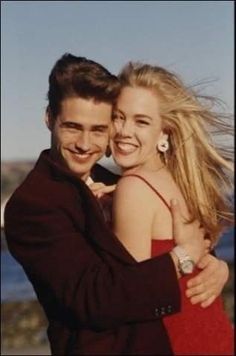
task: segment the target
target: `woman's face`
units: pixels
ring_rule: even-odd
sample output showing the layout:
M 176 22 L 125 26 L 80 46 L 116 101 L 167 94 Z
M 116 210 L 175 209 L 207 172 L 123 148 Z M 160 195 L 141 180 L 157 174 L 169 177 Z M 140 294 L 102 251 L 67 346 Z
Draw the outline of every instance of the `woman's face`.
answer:
M 113 133 L 111 139 L 111 148 L 113 157 L 116 163 L 123 169 L 127 169 L 135 167 L 144 167 L 151 168 L 156 166 L 158 157 L 156 147 L 158 140 L 162 135 L 162 131 L 161 118 L 159 112 L 159 104 L 158 99 L 152 90 L 140 87 L 124 87 L 121 92 L 114 110 L 113 121 Z

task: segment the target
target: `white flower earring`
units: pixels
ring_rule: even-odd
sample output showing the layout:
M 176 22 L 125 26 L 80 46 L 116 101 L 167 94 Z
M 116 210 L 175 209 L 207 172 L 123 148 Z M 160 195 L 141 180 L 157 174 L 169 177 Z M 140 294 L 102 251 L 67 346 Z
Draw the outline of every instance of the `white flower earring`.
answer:
M 169 148 L 168 136 L 167 134 L 163 134 L 162 138 L 158 141 L 157 145 L 157 149 L 158 151 L 163 153 L 167 151 Z

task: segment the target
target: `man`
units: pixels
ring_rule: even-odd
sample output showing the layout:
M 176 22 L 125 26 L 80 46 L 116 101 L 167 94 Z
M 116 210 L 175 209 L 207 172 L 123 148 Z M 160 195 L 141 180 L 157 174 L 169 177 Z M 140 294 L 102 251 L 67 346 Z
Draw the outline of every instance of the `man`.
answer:
M 173 252 L 139 263 L 135 261 L 108 228 L 105 222 L 99 205 L 87 185 L 92 180 L 112 184 L 117 180 L 116 176 L 96 164 L 106 151 L 111 121 L 112 107 L 119 93 L 119 84 L 116 78 L 100 65 L 88 59 L 67 54 L 57 61 L 49 77 L 47 124 L 51 132 L 51 149 L 42 152 L 34 168 L 23 183 L 14 193 L 8 203 L 5 212 L 5 223 L 6 235 L 10 251 L 23 267 L 43 307 L 49 322 L 48 335 L 53 355 L 87 354 L 172 354 L 171 346 L 162 321 L 163 316 L 180 311 L 180 297 L 178 280 L 181 276 L 178 271 L 179 263 L 177 256 Z M 181 224 L 177 222 L 179 216 L 177 210 L 174 218 L 176 222 L 176 241 L 195 261 L 199 260 L 203 248 L 201 231 L 195 236 L 191 236 L 191 246 L 186 236 L 181 236 Z M 208 289 L 209 296 L 205 295 L 206 288 L 200 283 L 190 291 L 198 301 L 213 299 L 212 289 Z M 217 264 L 221 290 L 227 276 L 225 265 L 221 267 L 214 261 L 212 270 Z M 209 274 L 209 257 L 202 260 L 202 265 L 208 265 Z

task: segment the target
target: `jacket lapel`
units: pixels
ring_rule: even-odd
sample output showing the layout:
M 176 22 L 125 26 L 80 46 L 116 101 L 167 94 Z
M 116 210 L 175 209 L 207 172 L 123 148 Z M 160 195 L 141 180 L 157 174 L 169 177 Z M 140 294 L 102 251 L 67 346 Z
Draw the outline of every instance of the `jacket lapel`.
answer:
M 106 224 L 103 216 L 102 211 L 97 201 L 88 187 L 83 183 L 83 187 L 80 187 L 80 193 L 82 197 L 83 205 L 85 211 L 87 226 L 87 232 L 91 240 L 100 248 L 108 252 L 120 260 L 124 263 L 136 263 L 135 259 L 131 256 L 118 239 L 112 232 Z
M 91 242 L 98 247 L 97 252 L 99 255 L 103 251 L 107 252 L 124 263 L 128 264 L 132 263 L 132 264 L 136 263 L 135 259 L 128 252 L 118 239 L 106 225 L 102 211 L 96 199 L 90 190 L 84 182 L 71 174 L 69 170 L 67 170 L 56 162 L 52 160 L 49 154 L 50 150 L 44 150 L 41 154 L 36 164 L 36 170 L 41 172 L 41 174 L 51 176 L 53 179 L 67 181 L 71 182 L 76 188 L 81 198 L 83 208 L 86 222 L 86 238 L 90 239 Z

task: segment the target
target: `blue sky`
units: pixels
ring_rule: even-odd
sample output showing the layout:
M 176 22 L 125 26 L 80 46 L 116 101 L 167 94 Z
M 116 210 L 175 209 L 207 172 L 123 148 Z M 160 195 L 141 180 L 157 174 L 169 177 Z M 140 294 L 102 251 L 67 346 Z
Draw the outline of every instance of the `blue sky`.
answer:
M 1 73 L 2 77 L 1 118 L 1 142 L 2 160 L 36 159 L 41 151 L 50 146 L 50 135 L 43 121 L 45 108 L 47 104 L 46 95 L 48 88 L 48 75 L 57 59 L 66 52 L 87 57 L 99 62 L 116 74 L 128 60 L 139 60 L 169 68 L 179 74 L 188 85 L 204 80 L 213 80 L 205 88 L 205 93 L 221 97 L 226 102 L 228 111 L 233 111 L 234 65 L 234 34 L 233 1 L 1 1 L 2 43 L 2 60 Z

